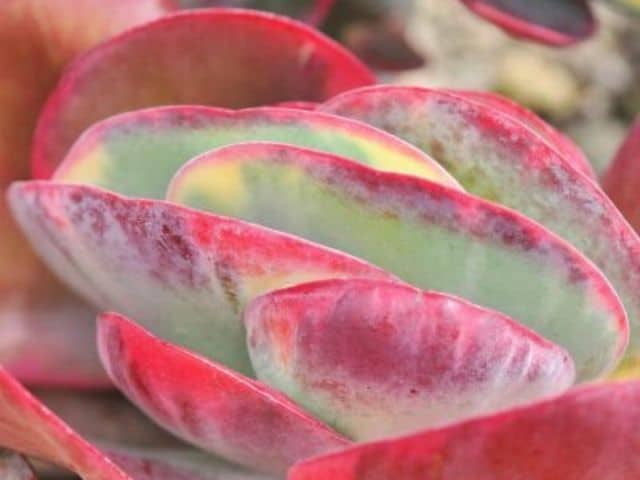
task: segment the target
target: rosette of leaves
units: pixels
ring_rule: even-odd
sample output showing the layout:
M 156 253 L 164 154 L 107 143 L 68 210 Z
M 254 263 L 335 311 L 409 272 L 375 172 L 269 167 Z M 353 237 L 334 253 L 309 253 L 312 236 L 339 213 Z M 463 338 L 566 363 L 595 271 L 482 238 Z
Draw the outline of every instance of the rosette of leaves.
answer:
M 89 443 L 39 402 L 8 371 L 0 370 L 0 446 L 64 466 L 86 479 L 425 479 L 629 479 L 639 475 L 640 382 L 603 380 L 623 361 L 632 368 L 640 350 L 640 239 L 597 184 L 587 160 L 572 142 L 524 108 L 489 93 L 375 85 L 370 71 L 336 44 L 302 24 L 269 14 L 221 9 L 168 16 L 118 35 L 78 58 L 64 73 L 39 116 L 31 156 L 35 180 L 14 182 L 6 193 L 13 217 L 50 271 L 87 304 L 57 325 L 58 349 L 45 349 L 47 366 L 58 365 L 58 382 L 84 387 L 105 381 L 97 368 L 88 373 L 80 359 L 99 356 L 110 381 L 157 424 L 199 450 L 187 455 L 138 451 Z M 49 378 L 30 355 L 22 355 L 11 370 L 30 381 Z M 9 455 L 1 466 L 20 479 L 32 476 L 20 458 Z M 91 309 L 99 312 L 95 342 L 91 328 Z

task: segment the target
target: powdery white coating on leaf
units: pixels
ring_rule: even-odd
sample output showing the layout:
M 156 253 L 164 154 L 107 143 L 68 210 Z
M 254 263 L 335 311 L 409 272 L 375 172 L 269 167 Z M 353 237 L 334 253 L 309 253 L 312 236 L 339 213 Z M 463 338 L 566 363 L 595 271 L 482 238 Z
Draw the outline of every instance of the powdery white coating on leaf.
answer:
M 332 280 L 305 284 L 271 293 L 252 301 L 245 313 L 250 356 L 259 378 L 287 393 L 320 418 L 357 441 L 382 438 L 447 424 L 563 392 L 573 384 L 575 373 L 573 362 L 567 352 L 501 314 L 481 308 L 452 296 L 379 281 L 355 280 Z
M 301 463 L 289 472 L 288 480 L 364 480 L 379 479 L 412 480 L 420 479 L 459 480 L 629 480 L 640 477 L 640 431 L 637 427 L 640 421 L 640 382 L 603 383 L 573 390 L 563 396 L 524 407 L 413 435 L 359 446 L 339 453 Z
M 127 319 L 116 314 L 105 314 L 100 317 L 98 339 L 101 357 L 113 381 L 131 400 L 160 424 L 180 437 L 206 450 L 249 467 L 275 473 L 282 473 L 297 460 L 348 446 L 347 441 L 304 412 L 292 402 L 275 390 L 154 337 Z
M 567 349 L 573 357 L 580 381 L 600 376 L 613 368 L 622 355 L 628 339 L 628 325 L 622 304 L 608 281 L 595 266 L 571 246 L 538 224 L 512 210 L 422 179 L 375 170 L 335 155 L 284 144 L 256 142 L 234 145 L 212 151 L 194 159 L 176 174 L 168 192 L 168 199 L 201 209 L 258 223 L 303 237 L 358 256 L 384 268 L 417 287 L 456 294 L 473 302 L 505 313 Z
M 395 134 L 428 152 L 455 176 L 469 192 L 517 210 L 539 222 L 577 248 L 600 268 L 612 284 L 624 303 L 632 329 L 628 355 L 636 355 L 640 347 L 640 335 L 633 334 L 640 324 L 640 239 L 596 183 L 578 170 L 572 162 L 568 162 L 529 128 L 499 110 L 444 91 L 423 88 L 397 87 L 373 87 L 343 94 L 329 101 L 322 109 L 366 122 Z
M 514 120 L 523 123 L 542 137 L 550 147 L 554 149 L 577 169 L 591 178 L 596 179 L 596 175 L 588 159 L 576 144 L 568 137 L 531 111 L 510 99 L 492 92 L 461 90 L 446 90 L 451 94 L 463 97 L 491 108 L 499 109 L 502 113 L 509 116 Z
M 161 337 L 177 342 L 249 375 L 253 372 L 246 351 L 244 330 L 240 317 L 244 305 L 255 296 L 273 289 L 317 279 L 358 276 L 390 279 L 390 275 L 362 261 L 330 249 L 248 223 L 191 210 L 166 202 L 130 199 L 92 187 L 44 182 L 14 183 L 10 195 L 16 217 L 37 250 L 53 270 L 73 288 L 103 310 L 116 309 L 136 319 Z
M 131 112 L 115 116 L 94 125 L 79 138 L 55 173 L 53 179 L 59 181 L 96 185 L 126 195 L 149 198 L 163 198 L 169 181 L 179 168 L 192 158 L 210 149 L 250 141 L 279 141 L 336 153 L 386 171 L 395 171 L 431 179 L 455 188 L 461 188 L 457 181 L 439 164 L 419 149 L 385 132 L 349 119 L 312 111 L 275 107 L 265 107 L 236 110 L 197 106 L 169 106 Z

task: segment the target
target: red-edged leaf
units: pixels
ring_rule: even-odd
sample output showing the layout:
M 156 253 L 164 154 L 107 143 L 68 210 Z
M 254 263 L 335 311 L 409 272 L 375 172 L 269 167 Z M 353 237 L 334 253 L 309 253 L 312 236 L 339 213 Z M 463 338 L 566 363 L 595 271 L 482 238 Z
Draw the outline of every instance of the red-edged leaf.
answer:
M 628 339 L 629 327 L 622 303 L 604 275 L 583 255 L 541 225 L 518 213 L 474 196 L 420 178 L 378 171 L 335 155 L 285 144 L 254 142 L 233 145 L 206 153 L 188 163 L 176 174 L 168 191 L 167 199 L 200 209 L 257 223 L 293 234 L 355 255 L 383 268 L 417 287 L 451 293 L 511 316 L 546 338 L 566 348 L 573 357 L 580 381 L 590 379 L 610 372 L 623 355 Z
M 573 245 L 602 270 L 624 303 L 631 326 L 630 347 L 626 353 L 631 357 L 640 357 L 640 329 L 640 239 L 615 206 L 593 180 L 578 170 L 575 160 L 568 160 L 537 133 L 527 124 L 530 120 L 523 121 L 497 108 L 443 90 L 419 88 L 382 86 L 361 89 L 338 96 L 320 108 L 331 113 L 344 115 L 380 127 L 418 146 L 437 160 L 471 193 L 514 209 L 535 220 Z
M 495 24 L 513 36 L 529 39 L 553 46 L 567 46 L 589 37 L 594 31 L 597 25 L 587 0 L 537 0 L 533 2 L 529 0 L 461 0 L 470 10 Z
M 548 143 L 554 149 L 577 169 L 591 178 L 597 178 L 591 164 L 580 148 L 568 137 L 531 111 L 506 97 L 490 92 L 463 90 L 447 90 L 451 93 L 481 103 L 490 108 L 499 109 L 502 113 L 511 117 L 515 120 L 523 123 L 544 138 Z
M 31 468 L 24 458 L 17 454 L 4 450 L 0 450 L 0 477 L 4 480 L 35 480 L 35 476 Z
M 117 115 L 91 126 L 73 146 L 53 176 L 56 181 L 94 185 L 130 196 L 163 199 L 169 183 L 176 171 L 192 158 L 208 150 L 227 145 L 257 140 L 285 142 L 340 154 L 381 170 L 400 172 L 431 179 L 455 188 L 461 188 L 456 180 L 440 165 L 417 148 L 385 132 L 349 119 L 303 109 L 265 107 L 236 110 L 197 106 L 171 106 L 146 109 Z M 233 178 L 229 178 L 227 193 L 234 196 Z
M 93 187 L 39 181 L 13 184 L 10 194 L 16 215 L 28 235 L 51 267 L 77 291 L 103 309 L 116 309 L 134 318 L 164 338 L 174 341 L 247 374 L 252 372 L 245 343 L 245 333 L 240 316 L 245 304 L 261 293 L 306 281 L 330 278 L 353 277 L 391 278 L 389 274 L 358 259 L 297 238 L 237 220 L 211 215 L 166 202 L 130 199 Z
M 562 397 L 521 408 L 402 438 L 358 446 L 343 452 L 299 464 L 290 471 L 288 480 L 357 480 L 383 479 L 406 480 L 426 479 L 451 480 L 628 480 L 640 478 L 640 382 L 595 385 L 572 391 Z
M 602 184 L 605 191 L 635 229 L 640 232 L 640 192 L 638 188 L 640 180 L 640 115 L 631 127 L 624 141 L 621 145 L 602 180 Z
M 283 472 L 295 461 L 330 450 L 335 450 L 348 445 L 347 441 L 307 414 L 285 397 L 269 387 L 156 338 L 118 314 L 106 314 L 101 316 L 98 329 L 99 348 L 102 359 L 112 379 L 129 398 L 160 424 L 185 440 L 228 459 L 250 467 L 274 473 Z
M 355 440 L 370 440 L 441 425 L 520 404 L 542 397 L 560 393 L 572 385 L 575 375 L 574 365 L 567 352 L 503 315 L 476 306 L 455 297 L 434 292 L 425 292 L 403 285 L 367 280 L 330 280 L 301 285 L 267 294 L 251 303 L 245 313 L 250 357 L 260 379 L 286 393 L 317 416 Z
M 33 159 L 34 175 L 39 178 L 48 178 L 74 141 L 84 129 L 97 121 L 117 113 L 155 105 L 180 104 L 214 105 L 234 108 L 275 103 L 288 100 L 320 101 L 348 89 L 373 83 L 372 74 L 350 54 L 340 46 L 309 27 L 282 17 L 249 10 L 211 9 L 172 15 L 129 31 L 99 46 L 80 58 L 68 69 L 50 98 L 40 118 L 34 140 Z
M 74 471 L 85 480 L 129 480 L 128 476 L 99 451 L 83 439 L 45 407 L 4 370 L 0 367 L 0 446 L 28 455 L 46 460 Z

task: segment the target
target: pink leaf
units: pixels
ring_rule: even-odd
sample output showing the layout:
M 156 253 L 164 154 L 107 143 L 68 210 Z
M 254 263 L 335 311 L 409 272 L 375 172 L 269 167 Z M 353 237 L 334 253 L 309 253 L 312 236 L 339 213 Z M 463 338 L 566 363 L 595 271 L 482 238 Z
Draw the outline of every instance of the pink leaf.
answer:
M 281 394 L 265 385 L 251 380 L 228 369 L 154 337 L 125 318 L 116 314 L 105 314 L 100 317 L 98 338 L 101 357 L 112 379 L 129 398 L 160 424 L 182 438 L 202 448 L 244 465 L 269 472 L 282 472 L 294 462 L 312 455 L 346 446 L 348 442 L 308 415 Z
M 50 98 L 40 118 L 35 136 L 32 159 L 34 175 L 39 178 L 48 178 L 74 141 L 84 129 L 97 121 L 117 113 L 155 105 L 182 104 L 212 105 L 235 108 L 276 103 L 289 100 L 320 101 L 348 89 L 373 83 L 374 77 L 359 61 L 336 43 L 311 28 L 286 18 L 249 10 L 212 9 L 171 15 L 131 30 L 104 43 L 78 59 L 68 69 Z
M 301 463 L 290 470 L 288 480 L 360 480 L 381 479 L 410 480 L 423 479 L 456 480 L 628 480 L 640 478 L 640 382 L 593 385 L 571 391 L 562 397 L 458 424 L 405 437 L 357 446 L 349 450 Z
M 474 305 L 452 296 L 434 292 L 424 292 L 404 285 L 365 280 L 331 280 L 304 284 L 264 295 L 251 303 L 245 313 L 250 356 L 259 378 L 287 394 L 338 430 L 357 440 L 371 440 L 450 423 L 462 419 L 528 402 L 539 397 L 561 393 L 573 383 L 575 375 L 574 365 L 567 352 L 503 315 Z

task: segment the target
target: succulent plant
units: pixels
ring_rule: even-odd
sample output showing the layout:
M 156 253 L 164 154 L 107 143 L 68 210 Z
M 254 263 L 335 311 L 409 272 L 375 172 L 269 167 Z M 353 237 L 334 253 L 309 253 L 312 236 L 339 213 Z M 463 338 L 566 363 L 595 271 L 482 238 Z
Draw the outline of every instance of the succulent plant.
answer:
M 570 140 L 530 112 L 503 97 L 481 92 L 373 85 L 375 77 L 349 53 L 311 28 L 282 17 L 245 10 L 215 9 L 169 15 L 124 32 L 78 57 L 64 72 L 38 118 L 31 153 L 33 180 L 14 182 L 7 191 L 8 208 L 40 258 L 74 295 L 58 287 L 52 306 L 65 294 L 65 309 L 52 309 L 32 341 L 44 351 L 24 349 L 0 370 L 0 447 L 67 467 L 85 479 L 345 479 L 631 479 L 639 475 L 640 382 L 605 380 L 622 362 L 632 376 L 640 351 L 640 239 L 595 181 L 589 162 Z M 111 382 L 153 421 L 198 450 L 185 452 L 139 451 L 88 442 L 48 409 L 17 380 L 85 387 L 106 384 L 97 356 Z M 23 460 L 9 452 L 0 458 L 0 469 L 20 479 L 33 477 Z M 5 314 L 5 331 L 16 332 L 24 324 Z M 26 322 L 34 313 L 26 304 L 17 317 Z M 51 280 L 47 277 L 32 279 L 37 288 Z M 93 312 L 101 312 L 93 333 Z M 17 175 L 9 169 L 5 183 Z

